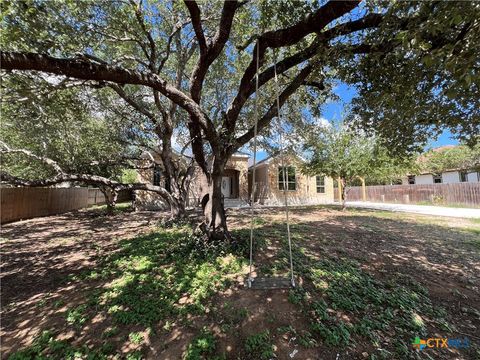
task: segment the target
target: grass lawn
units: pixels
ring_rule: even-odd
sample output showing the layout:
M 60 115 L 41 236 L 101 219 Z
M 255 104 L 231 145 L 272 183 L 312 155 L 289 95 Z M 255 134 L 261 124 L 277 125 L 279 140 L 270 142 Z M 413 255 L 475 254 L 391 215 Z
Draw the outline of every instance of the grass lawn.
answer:
M 480 357 L 480 222 L 476 220 L 451 219 L 399 213 L 353 209 L 342 212 L 334 207 L 297 207 L 292 212 L 293 253 L 298 287 L 290 290 L 247 290 L 243 285 L 248 269 L 249 210 L 231 210 L 228 216 L 232 232 L 239 241 L 239 246 L 203 246 L 188 225 L 165 229 L 160 226 L 164 213 L 118 211 L 113 217 L 95 209 L 51 217 L 34 219 L 3 226 L 2 237 L 2 358 L 21 359 L 357 359 L 476 359 Z M 280 276 L 288 274 L 288 253 L 282 209 L 261 209 L 255 219 L 255 276 Z M 416 336 L 423 338 L 469 339 L 468 349 L 431 348 L 420 351 L 413 349 L 412 342 Z

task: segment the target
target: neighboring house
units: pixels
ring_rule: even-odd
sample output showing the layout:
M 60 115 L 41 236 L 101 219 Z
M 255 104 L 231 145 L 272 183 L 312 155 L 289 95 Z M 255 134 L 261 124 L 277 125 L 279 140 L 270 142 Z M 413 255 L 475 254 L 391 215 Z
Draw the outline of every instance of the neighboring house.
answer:
M 424 174 L 406 176 L 402 178 L 402 185 L 415 184 L 423 185 L 426 184 L 442 183 L 447 184 L 452 183 L 471 182 L 473 183 L 480 182 L 480 172 L 472 170 L 450 170 L 439 174 L 423 173 Z
M 467 182 L 476 183 L 480 182 L 480 172 L 473 169 L 469 169 L 453 168 L 455 169 L 450 169 L 441 173 L 424 172 L 417 175 L 410 175 L 402 177 L 402 185 L 411 185 L 415 184 L 420 185 L 441 183 L 446 184 Z M 432 153 L 442 153 L 454 150 L 459 147 L 456 145 L 445 145 L 434 148 L 418 157 L 417 162 L 420 165 L 428 161 Z
M 222 193 L 225 199 L 226 203 L 236 205 L 242 203 L 246 203 L 248 199 L 248 164 L 249 154 L 238 152 L 231 156 L 226 165 L 222 182 Z M 208 189 L 207 180 L 201 169 L 197 167 L 192 178 L 190 189 L 188 206 L 195 206 L 199 205 L 203 196 L 207 193 Z M 161 209 L 167 207 L 163 200 L 159 195 L 152 192 L 142 191 L 138 191 L 136 195 L 136 202 L 138 207 L 145 209 Z M 139 170 L 139 181 L 144 182 L 150 182 L 155 185 L 165 186 L 164 179 L 162 176 L 162 166 L 157 164 L 154 168 Z M 160 158 L 154 158 L 160 164 L 161 164 Z
M 334 201 L 333 178 L 322 176 L 306 176 L 300 171 L 303 161 L 300 157 L 291 155 L 286 157 L 284 164 L 282 162 L 282 157 L 278 155 L 269 157 L 261 161 L 256 164 L 255 177 L 256 188 L 255 193 L 255 200 L 261 204 L 270 205 L 284 204 L 283 177 L 283 166 L 285 165 L 286 183 L 288 200 L 290 204 L 313 204 L 330 203 Z M 252 191 L 253 166 L 249 166 L 249 192 Z

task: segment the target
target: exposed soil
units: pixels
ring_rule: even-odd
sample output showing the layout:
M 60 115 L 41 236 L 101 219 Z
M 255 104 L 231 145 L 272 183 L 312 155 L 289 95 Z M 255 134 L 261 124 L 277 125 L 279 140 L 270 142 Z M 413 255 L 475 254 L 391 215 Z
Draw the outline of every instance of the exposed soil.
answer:
M 390 273 L 408 274 L 428 289 L 433 303 L 448 309 L 449 319 L 455 326 L 459 336 L 470 336 L 470 340 L 479 344 L 480 322 L 480 276 L 479 223 L 460 219 L 436 218 L 421 215 L 395 214 L 358 210 L 342 212 L 332 208 L 297 208 L 292 211 L 293 230 L 307 253 L 320 257 L 325 253 L 356 259 L 364 269 L 380 280 Z M 47 328 L 65 329 L 64 338 L 73 338 L 75 344 L 98 345 L 100 334 L 111 325 L 105 319 L 93 318 L 90 326 L 80 331 L 65 327 L 65 310 L 85 301 L 86 294 L 95 288 L 95 282 L 87 282 L 84 289 L 70 281 L 71 277 L 95 266 L 97 261 L 116 249 L 119 240 L 150 232 L 165 214 L 152 212 L 121 213 L 110 217 L 100 216 L 96 211 L 82 211 L 73 213 L 29 220 L 3 226 L 1 247 L 2 319 L 1 330 L 3 357 L 7 357 L 13 351 L 31 343 L 34 337 Z M 214 297 L 208 317 L 192 317 L 190 325 L 172 325 L 168 331 L 160 331 L 147 339 L 147 357 L 154 359 L 179 359 L 192 339 L 202 327 L 207 326 L 218 336 L 220 350 L 225 352 L 230 359 L 245 358 L 243 346 L 244 338 L 266 329 L 270 330 L 278 359 L 363 359 L 369 347 L 346 350 L 334 349 L 322 345 L 309 349 L 298 346 L 298 339 L 288 334 L 277 334 L 276 329 L 290 325 L 299 331 L 308 329 L 309 320 L 303 312 L 288 300 L 288 290 L 247 290 L 243 285 L 245 278 L 239 278 L 232 287 Z M 267 268 L 274 263 L 276 254 L 280 246 L 277 239 L 268 244 L 264 252 L 255 255 L 256 264 Z M 249 227 L 249 220 L 247 210 L 231 210 L 229 218 L 231 229 Z M 232 325 L 228 332 L 220 330 L 232 309 L 246 309 L 248 315 Z M 284 220 L 282 209 L 258 209 L 257 216 L 268 222 Z M 472 353 L 449 350 L 438 353 L 438 358 L 473 359 Z M 116 334 L 116 339 L 123 339 L 131 329 Z M 123 351 L 127 352 L 133 347 L 126 340 Z M 257 266 L 256 270 L 261 276 L 261 267 Z M 157 329 L 166 328 L 163 322 Z M 229 306 L 228 310 L 223 307 L 226 302 Z

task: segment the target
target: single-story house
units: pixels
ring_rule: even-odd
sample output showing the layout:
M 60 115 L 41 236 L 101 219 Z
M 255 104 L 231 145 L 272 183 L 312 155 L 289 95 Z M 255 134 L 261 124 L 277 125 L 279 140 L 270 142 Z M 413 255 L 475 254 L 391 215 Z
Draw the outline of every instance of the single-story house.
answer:
M 329 177 L 319 176 L 305 176 L 300 170 L 303 160 L 299 157 L 290 155 L 286 157 L 287 188 L 289 203 L 294 204 L 319 204 L 333 202 L 334 198 L 333 180 Z M 250 155 L 237 151 L 227 162 L 222 181 L 222 193 L 227 207 L 232 206 L 247 205 L 252 187 L 252 178 L 253 166 L 248 166 Z M 271 156 L 257 163 L 255 180 L 257 184 L 256 189 L 255 201 L 267 205 L 284 204 L 282 162 L 280 156 Z M 189 198 L 189 206 L 197 206 L 208 189 L 206 177 L 198 167 L 191 182 Z M 151 192 L 138 191 L 136 195 L 136 202 L 138 207 L 146 209 L 154 209 L 165 208 L 165 203 L 159 195 Z M 139 182 L 150 182 L 156 185 L 165 186 L 161 165 L 157 165 L 153 168 L 139 170 Z M 155 159 L 160 164 L 160 159 Z
M 472 183 L 476 183 L 480 182 L 480 173 L 478 169 L 460 168 L 452 168 L 452 169 L 444 171 L 440 173 L 425 172 L 418 174 L 411 174 L 401 177 L 402 185 L 412 185 L 441 184 L 464 183 L 468 182 Z M 420 165 L 428 161 L 431 156 L 447 153 L 459 149 L 459 145 L 446 145 L 438 147 L 432 149 L 418 157 L 417 162 Z
M 416 175 L 411 175 L 402 177 L 402 185 L 416 184 L 420 185 L 440 183 L 448 184 L 453 183 L 463 183 L 468 182 L 475 183 L 480 182 L 480 172 L 473 170 L 450 170 L 438 174 L 424 173 Z
M 273 155 L 257 163 L 255 169 L 255 200 L 261 204 L 270 205 L 284 204 L 284 191 L 283 170 L 285 166 L 286 182 L 288 200 L 290 204 L 315 204 L 330 203 L 334 201 L 334 187 L 332 178 L 320 175 L 316 176 L 307 176 L 301 172 L 301 167 L 304 161 L 299 156 L 291 155 L 285 156 L 285 162 L 282 161 L 282 156 L 278 155 Z M 253 169 L 253 165 L 249 167 L 249 192 L 252 192 Z

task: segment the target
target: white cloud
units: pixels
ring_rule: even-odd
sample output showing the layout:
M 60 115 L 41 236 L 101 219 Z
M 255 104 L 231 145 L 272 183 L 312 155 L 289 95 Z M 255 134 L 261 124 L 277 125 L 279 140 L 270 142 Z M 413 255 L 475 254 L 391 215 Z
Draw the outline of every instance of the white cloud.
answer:
M 332 126 L 332 123 L 327 119 L 323 117 L 319 117 L 321 118 L 316 118 L 314 119 L 315 125 L 316 125 L 323 128 L 328 128 Z

